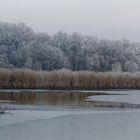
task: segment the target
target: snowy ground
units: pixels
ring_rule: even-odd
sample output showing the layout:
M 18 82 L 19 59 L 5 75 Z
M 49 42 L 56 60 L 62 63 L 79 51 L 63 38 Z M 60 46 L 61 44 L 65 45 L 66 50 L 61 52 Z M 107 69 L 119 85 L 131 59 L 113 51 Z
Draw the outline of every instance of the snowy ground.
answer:
M 100 110 L 102 111 L 96 110 L 91 110 L 93 111 L 89 110 L 85 111 L 86 110 L 73 110 L 73 111 L 71 110 L 67 111 L 63 110 L 59 111 L 44 111 L 28 110 L 9 110 L 11 111 L 6 111 L 6 114 L 2 115 L 0 115 L 0 127 L 7 125 L 10 125 L 16 123 L 29 121 L 34 120 L 40 120 L 49 119 L 61 116 L 77 114 L 95 114 L 100 113 L 98 114 L 109 113 L 115 112 L 117 113 L 124 112 L 122 111 L 114 111 L 110 110 L 106 111 Z M 124 111 L 127 112 L 132 112 L 135 110 L 127 110 L 129 111 Z
M 111 94 L 116 94 L 114 95 L 104 95 L 92 96 L 88 97 L 88 99 L 86 100 L 91 101 L 104 101 L 119 102 L 123 102 L 135 104 L 140 104 L 140 90 L 130 90 L 126 91 L 100 91 L 100 93 L 104 93 L 105 92 Z
M 38 139 L 45 140 L 89 140 L 93 139 L 100 140 L 138 140 L 140 137 L 140 131 L 139 133 L 140 127 L 140 111 L 136 110 L 126 111 L 40 111 L 19 110 L 15 111 L 11 111 L 11 114 L 1 115 L 0 118 L 0 139 L 3 140 L 40 140 Z

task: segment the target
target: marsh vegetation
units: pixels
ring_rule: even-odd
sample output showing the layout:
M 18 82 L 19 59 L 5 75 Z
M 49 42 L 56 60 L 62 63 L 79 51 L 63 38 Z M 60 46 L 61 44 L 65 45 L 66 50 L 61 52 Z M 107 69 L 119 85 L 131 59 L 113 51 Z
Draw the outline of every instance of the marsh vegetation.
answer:
M 101 73 L 96 73 L 92 71 L 76 71 L 74 72 L 69 70 L 49 71 L 36 71 L 25 69 L 18 69 L 12 70 L 4 69 L 0 69 L 0 89 L 140 89 L 140 73 L 115 73 L 111 72 Z

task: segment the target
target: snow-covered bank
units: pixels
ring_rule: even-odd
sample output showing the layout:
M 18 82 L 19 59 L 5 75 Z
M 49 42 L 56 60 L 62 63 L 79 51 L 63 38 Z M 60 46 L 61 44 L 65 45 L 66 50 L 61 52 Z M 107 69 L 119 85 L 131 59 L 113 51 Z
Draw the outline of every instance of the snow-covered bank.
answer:
M 48 119 L 62 115 L 67 115 L 68 113 L 69 112 L 57 111 L 37 111 L 33 110 L 35 111 L 25 110 L 12 110 L 8 111 L 5 115 L 0 115 L 0 126 L 10 125 L 11 124 L 20 122 L 24 122 L 32 120 Z
M 118 113 L 135 112 L 136 110 L 120 111 L 109 111 L 105 110 L 107 111 L 100 110 L 102 111 L 93 110 L 85 111 L 81 110 L 69 111 L 37 111 L 33 110 L 35 111 L 25 110 L 10 110 L 12 111 L 8 111 L 5 115 L 0 115 L 0 127 L 13 124 L 16 123 L 29 121 L 36 120 L 40 120 L 49 119 L 61 116 L 69 115 L 73 115 L 88 114 L 101 114 Z
M 125 90 L 127 91 L 100 91 L 100 93 L 105 93 L 105 92 L 109 94 L 115 94 L 113 95 L 100 95 L 96 96 L 95 94 L 95 96 L 91 96 L 86 99 L 86 100 L 91 101 L 99 101 L 114 102 L 121 102 L 133 104 L 140 104 L 140 90 L 127 90 L 129 91 Z
M 12 111 L 10 116 L 9 114 L 2 116 L 0 116 L 0 139 L 3 140 L 40 140 L 38 139 L 45 140 L 89 140 L 93 139 L 100 140 L 133 140 L 131 139 L 138 140 L 140 137 L 140 132 L 139 134 L 140 126 L 140 111 L 132 110 L 134 111 L 26 111 L 22 111 L 18 110 L 20 111 Z

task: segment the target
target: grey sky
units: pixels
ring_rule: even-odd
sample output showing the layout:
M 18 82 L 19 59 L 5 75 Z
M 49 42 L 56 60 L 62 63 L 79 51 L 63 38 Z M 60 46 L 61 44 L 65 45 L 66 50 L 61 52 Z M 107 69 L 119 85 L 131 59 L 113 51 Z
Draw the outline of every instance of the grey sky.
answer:
M 74 32 L 78 32 L 83 34 L 92 35 L 96 35 L 101 38 L 118 39 L 125 37 L 133 41 L 140 41 L 140 0 L 0 0 L 0 21 L 7 22 L 23 22 L 32 27 L 35 31 L 40 32 L 47 32 L 51 34 L 55 33 L 58 31 L 64 31 L 69 33 Z

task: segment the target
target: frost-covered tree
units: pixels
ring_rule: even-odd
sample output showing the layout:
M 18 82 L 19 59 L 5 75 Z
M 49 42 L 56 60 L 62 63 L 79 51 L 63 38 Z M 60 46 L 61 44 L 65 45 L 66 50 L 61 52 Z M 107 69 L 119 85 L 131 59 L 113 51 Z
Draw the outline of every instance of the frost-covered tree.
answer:
M 71 68 L 71 69 L 75 71 L 75 70 L 79 70 L 81 66 L 82 62 L 81 63 L 82 57 L 82 49 L 81 51 L 82 43 L 82 36 L 77 33 L 73 33 L 70 38 L 70 53 L 69 51 L 70 55 L 68 56 L 70 56 L 69 60 L 70 58 Z
M 112 71 L 115 72 L 122 72 L 122 68 L 120 63 L 118 62 L 114 63 L 116 64 L 112 64 Z
M 127 61 L 124 65 L 124 70 L 130 72 L 137 72 L 139 69 L 138 64 L 134 62 L 130 61 Z
M 76 71 L 79 70 L 90 70 L 103 72 L 108 71 L 122 71 L 135 72 L 140 70 L 140 43 L 134 43 L 129 41 L 125 39 L 118 41 L 112 41 L 103 39 L 99 39 L 94 36 L 84 36 L 77 33 L 69 34 L 63 32 L 59 32 L 52 36 L 45 33 L 36 33 L 29 27 L 22 23 L 16 24 L 4 23 L 0 23 L 0 68 L 27 68 L 37 70 L 51 70 L 64 68 Z

